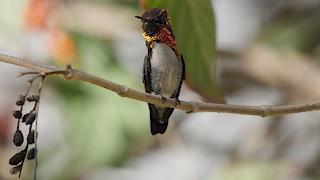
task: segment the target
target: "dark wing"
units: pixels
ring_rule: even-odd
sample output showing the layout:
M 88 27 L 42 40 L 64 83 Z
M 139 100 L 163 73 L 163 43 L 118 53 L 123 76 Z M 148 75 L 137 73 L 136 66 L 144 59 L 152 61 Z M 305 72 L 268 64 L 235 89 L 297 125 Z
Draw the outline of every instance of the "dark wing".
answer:
M 182 63 L 182 81 L 185 80 L 186 77 L 185 72 L 185 62 L 183 56 L 181 55 L 180 57 L 182 58 L 180 59 Z M 182 85 L 182 82 L 181 83 Z
M 181 63 L 182 69 L 182 77 L 180 81 L 179 85 L 171 97 L 174 98 L 178 98 L 179 96 L 182 84 L 185 79 L 185 64 L 183 56 L 176 50 L 175 51 L 175 52 L 178 58 Z
M 152 89 L 151 86 L 151 66 L 150 59 L 152 55 L 152 49 L 148 43 L 146 41 L 146 45 L 148 49 L 148 53 L 145 57 L 144 59 L 143 74 L 143 82 L 145 87 L 145 91 L 148 93 L 151 93 Z
M 151 93 L 151 74 L 150 76 L 151 71 L 151 67 L 150 60 L 148 55 L 146 55 L 144 59 L 143 74 L 143 81 L 145 89 L 145 90 L 147 93 Z

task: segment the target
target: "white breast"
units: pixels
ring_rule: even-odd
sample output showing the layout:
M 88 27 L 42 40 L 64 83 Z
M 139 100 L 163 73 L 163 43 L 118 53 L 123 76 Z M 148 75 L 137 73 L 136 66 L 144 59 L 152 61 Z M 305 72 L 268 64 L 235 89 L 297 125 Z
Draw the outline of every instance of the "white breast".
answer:
M 165 96 L 170 97 L 173 93 L 178 87 L 181 81 L 182 75 L 182 64 L 180 60 L 178 60 L 176 55 L 174 51 L 167 45 L 163 43 L 156 43 L 153 48 L 151 60 L 150 59 L 151 67 L 151 73 L 152 85 L 151 85 L 155 92 L 159 90 L 161 95 Z

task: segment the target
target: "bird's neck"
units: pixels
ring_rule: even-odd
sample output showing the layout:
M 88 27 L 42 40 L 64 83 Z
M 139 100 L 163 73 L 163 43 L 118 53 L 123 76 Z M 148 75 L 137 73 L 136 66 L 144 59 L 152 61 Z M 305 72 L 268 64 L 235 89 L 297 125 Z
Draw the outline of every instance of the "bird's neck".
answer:
M 164 27 L 165 28 L 163 28 L 153 36 L 150 36 L 145 33 L 143 35 L 146 41 L 151 45 L 155 42 L 161 42 L 166 44 L 171 47 L 171 48 L 176 49 L 176 42 L 175 38 L 172 33 L 172 31 Z

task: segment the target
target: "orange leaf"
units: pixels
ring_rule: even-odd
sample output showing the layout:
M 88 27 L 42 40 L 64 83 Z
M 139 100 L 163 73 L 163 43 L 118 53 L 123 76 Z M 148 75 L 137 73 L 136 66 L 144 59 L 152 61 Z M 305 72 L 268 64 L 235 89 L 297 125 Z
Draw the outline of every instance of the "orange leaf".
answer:
M 69 64 L 73 64 L 75 60 L 76 56 L 76 48 L 73 39 L 66 33 L 56 28 L 52 29 L 49 33 L 50 34 L 49 39 L 49 48 L 51 57 L 52 57 L 57 64 L 62 65 Z
M 28 0 L 27 6 L 24 13 L 24 19 L 23 21 L 26 28 L 31 28 L 42 29 L 47 27 L 46 19 L 49 13 L 49 2 L 46 0 L 30 0 L 29 2 Z

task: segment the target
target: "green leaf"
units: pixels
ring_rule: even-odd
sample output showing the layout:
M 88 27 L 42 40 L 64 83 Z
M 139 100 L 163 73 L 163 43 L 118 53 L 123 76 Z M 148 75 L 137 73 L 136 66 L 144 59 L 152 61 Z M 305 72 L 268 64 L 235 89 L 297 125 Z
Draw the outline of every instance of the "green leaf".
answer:
M 170 20 L 171 18 L 174 33 L 177 41 L 178 47 L 181 51 L 184 57 L 186 64 L 186 76 L 188 85 L 208 100 L 215 102 L 224 102 L 223 94 L 216 80 L 216 50 L 215 25 L 214 16 L 210 0 L 155 0 L 143 0 L 141 5 L 147 9 L 158 7 L 165 9 L 169 12 Z

